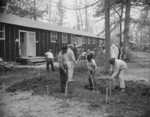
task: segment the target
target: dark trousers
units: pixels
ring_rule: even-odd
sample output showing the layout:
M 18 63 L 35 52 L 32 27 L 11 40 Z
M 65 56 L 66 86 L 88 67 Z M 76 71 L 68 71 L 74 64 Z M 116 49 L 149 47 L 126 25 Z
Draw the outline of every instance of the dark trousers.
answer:
M 93 74 L 94 72 L 90 70 L 90 74 L 92 75 L 89 75 L 89 79 L 88 79 L 90 87 L 90 88 L 94 88 L 95 85 L 96 87 L 96 83 L 93 77 Z M 92 81 L 93 79 L 93 83 Z M 92 76 L 92 77 L 91 78 L 91 76 Z
M 61 67 L 59 68 L 60 78 L 60 83 L 61 91 L 64 92 L 65 90 L 65 88 L 67 80 L 67 73 L 65 73 L 63 69 Z M 67 66 L 65 66 L 64 67 L 67 71 Z
M 51 65 L 52 71 L 55 71 L 53 63 L 53 59 L 51 58 L 47 58 L 46 61 L 47 59 L 46 68 L 48 73 L 49 71 L 49 65 Z

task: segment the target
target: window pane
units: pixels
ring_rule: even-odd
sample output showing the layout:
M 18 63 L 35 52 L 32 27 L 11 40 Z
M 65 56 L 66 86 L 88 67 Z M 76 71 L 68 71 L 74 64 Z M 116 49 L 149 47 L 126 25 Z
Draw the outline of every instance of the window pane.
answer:
M 83 36 L 82 40 L 82 44 L 85 44 L 85 38 Z
M 56 37 L 52 37 L 52 41 L 56 41 Z
M 63 39 L 64 38 L 67 38 L 67 34 L 62 34 Z
M 93 44 L 95 44 L 95 39 L 93 37 Z
M 0 24 L 0 31 L 4 31 L 4 25 Z
M 57 36 L 57 33 L 56 32 L 52 32 L 52 36 Z
M 0 38 L 4 38 L 4 32 L 0 32 Z
M 88 44 L 91 44 L 91 39 L 89 37 L 88 42 Z
M 57 38 L 57 32 L 51 32 L 51 40 L 52 42 L 56 42 Z

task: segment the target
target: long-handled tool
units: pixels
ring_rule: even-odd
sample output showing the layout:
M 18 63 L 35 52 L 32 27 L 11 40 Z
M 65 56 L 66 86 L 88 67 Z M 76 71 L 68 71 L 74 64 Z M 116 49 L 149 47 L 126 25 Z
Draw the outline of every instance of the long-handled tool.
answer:
M 93 87 L 97 92 L 98 90 L 99 89 L 95 86 L 94 79 L 93 79 L 95 75 L 95 69 L 92 73 L 92 75 L 89 69 L 89 73 L 90 77 Z
M 113 79 L 108 78 L 111 76 L 100 76 L 102 77 L 98 77 L 97 80 L 103 80 L 107 83 L 105 84 L 108 84 L 108 89 L 109 95 L 111 95 L 112 89 L 112 85 L 111 87 L 112 83 L 111 84 L 112 80 Z
M 80 53 L 78 58 L 77 58 L 76 62 L 77 64 L 80 59 L 82 55 L 83 49 L 82 49 Z
M 67 80 L 65 90 L 65 96 L 67 96 L 68 90 L 68 86 L 69 82 Z
M 66 73 L 67 80 L 65 90 L 65 96 L 67 96 L 68 90 L 69 81 L 68 80 L 68 74 Z M 79 56 L 76 61 L 77 64 L 82 55 L 83 50 L 82 50 Z
M 112 85 L 111 87 L 112 83 L 111 85 L 112 79 L 108 78 L 111 76 L 104 76 L 106 77 L 102 76 L 104 77 L 98 77 L 99 80 L 104 80 L 105 82 L 108 81 L 108 83 L 105 83 L 109 85 L 107 86 L 106 87 L 106 97 L 105 102 L 108 103 L 108 96 L 111 96 L 112 88 L 111 89 Z
M 69 85 L 68 78 L 68 70 L 66 73 L 66 83 L 65 92 L 65 96 L 67 96 L 68 90 L 68 83 Z

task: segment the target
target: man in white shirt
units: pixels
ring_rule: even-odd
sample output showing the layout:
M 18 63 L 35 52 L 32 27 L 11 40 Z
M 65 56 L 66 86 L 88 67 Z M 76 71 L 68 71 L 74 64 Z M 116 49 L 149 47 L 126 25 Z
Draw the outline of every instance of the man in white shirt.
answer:
M 89 82 L 89 89 L 92 90 L 93 90 L 94 87 L 95 89 L 96 83 L 94 79 L 95 72 L 97 68 L 97 66 L 95 60 L 94 60 L 92 55 L 91 54 L 87 56 L 87 66 L 90 73 L 89 72 L 90 76 L 89 74 L 89 80 L 88 78 Z
M 111 59 L 112 58 L 116 58 L 117 60 L 118 57 L 119 51 L 118 47 L 114 44 L 112 44 L 110 48 Z
M 128 68 L 127 64 L 122 60 L 113 58 L 111 58 L 110 61 L 111 66 L 111 70 L 109 71 L 113 72 L 112 77 L 111 75 L 111 79 L 113 79 L 113 83 L 114 83 L 116 89 L 119 88 L 121 88 L 119 89 L 123 92 L 125 89 L 125 84 L 124 79 L 126 75 L 126 71 Z
M 85 60 L 87 55 L 88 54 L 84 51 L 82 54 L 82 58 Z
M 74 54 L 74 53 L 70 47 L 68 47 L 67 52 L 65 55 L 66 61 L 67 61 L 68 73 L 68 80 L 69 82 L 73 81 L 73 69 L 76 62 L 76 60 Z
M 54 58 L 51 48 L 49 51 L 45 53 L 46 57 L 46 62 L 47 60 L 46 67 L 48 73 L 49 71 L 49 64 L 51 64 L 52 71 L 55 71 L 53 63 L 54 62 Z

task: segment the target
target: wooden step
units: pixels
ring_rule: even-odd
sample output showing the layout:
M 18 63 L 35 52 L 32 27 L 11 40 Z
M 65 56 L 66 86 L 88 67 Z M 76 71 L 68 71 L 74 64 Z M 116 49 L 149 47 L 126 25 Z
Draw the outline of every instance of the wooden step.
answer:
M 32 65 L 36 63 L 41 63 L 46 61 L 45 57 L 39 57 L 35 56 L 37 57 L 22 57 L 17 59 L 17 63 L 18 62 L 21 64 L 25 64 Z

